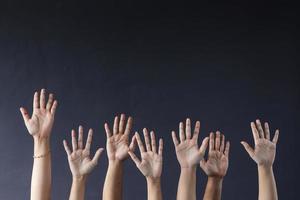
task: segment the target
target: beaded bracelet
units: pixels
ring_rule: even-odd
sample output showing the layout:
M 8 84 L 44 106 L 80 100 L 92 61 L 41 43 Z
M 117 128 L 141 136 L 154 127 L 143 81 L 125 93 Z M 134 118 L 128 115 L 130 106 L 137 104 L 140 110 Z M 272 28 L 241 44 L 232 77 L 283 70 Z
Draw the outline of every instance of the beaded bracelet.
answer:
M 33 155 L 33 158 L 41 158 L 45 157 L 49 154 L 50 154 L 51 151 L 49 150 L 47 153 L 40 155 L 35 156 L 37 155 Z

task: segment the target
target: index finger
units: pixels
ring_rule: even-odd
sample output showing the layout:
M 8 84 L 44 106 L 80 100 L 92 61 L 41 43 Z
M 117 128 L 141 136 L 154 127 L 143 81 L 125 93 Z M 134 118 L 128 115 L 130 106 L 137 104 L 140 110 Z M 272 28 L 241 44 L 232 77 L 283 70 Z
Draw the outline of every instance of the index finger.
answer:
M 133 121 L 132 117 L 129 117 L 127 121 L 127 122 L 124 134 L 127 135 L 129 135 L 131 131 L 133 123 Z
M 38 92 L 36 92 L 34 93 L 33 104 L 33 109 L 38 108 L 39 108 L 39 97 Z
M 85 150 L 90 151 L 90 149 L 92 141 L 93 130 L 91 129 L 89 129 L 88 135 L 86 143 Z
M 140 137 L 138 133 L 138 132 L 135 133 L 137 144 L 138 142 L 138 146 L 141 153 L 146 151 L 145 150 L 145 149 L 142 142 Z
M 117 115 L 114 119 L 113 132 L 114 135 L 119 133 L 118 132 L 119 130 L 118 129 L 119 123 L 119 119 Z
M 193 137 L 197 142 L 198 140 L 198 138 L 200 130 L 200 121 L 197 121 L 195 125 Z

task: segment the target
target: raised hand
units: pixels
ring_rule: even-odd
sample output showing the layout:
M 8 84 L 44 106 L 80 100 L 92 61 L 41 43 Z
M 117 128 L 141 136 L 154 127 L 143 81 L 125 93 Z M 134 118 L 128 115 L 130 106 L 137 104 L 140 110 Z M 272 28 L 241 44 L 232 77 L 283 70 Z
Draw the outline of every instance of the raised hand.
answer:
M 268 123 L 264 123 L 264 130 L 261 124 L 260 120 L 256 120 L 256 123 L 252 122 L 251 123 L 251 127 L 255 145 L 254 150 L 247 142 L 243 141 L 241 143 L 252 159 L 260 166 L 264 166 L 268 167 L 272 166 L 275 159 L 276 149 L 276 144 L 278 140 L 279 134 L 279 130 L 277 129 L 273 138 L 271 142 L 270 137 L 270 131 Z
M 131 151 L 128 152 L 130 156 L 135 163 L 137 167 L 141 172 L 147 179 L 155 180 L 160 179 L 162 171 L 163 157 L 162 158 L 163 144 L 163 140 L 159 138 L 159 144 L 158 151 L 157 153 L 157 149 L 155 137 L 155 134 L 152 130 L 150 134 L 151 140 L 151 144 L 150 141 L 148 132 L 146 128 L 143 129 L 143 130 L 145 142 L 146 144 L 146 151 L 138 133 L 137 131 L 132 139 L 131 146 L 135 145 L 133 143 L 137 142 L 141 155 L 141 160 Z
M 125 115 L 121 113 L 120 122 L 118 116 L 115 117 L 114 122 L 113 128 L 113 132 L 112 134 L 107 123 L 105 123 L 105 128 L 107 139 L 107 143 L 106 143 L 108 159 L 112 161 L 116 160 L 121 161 L 127 158 L 128 156 L 128 152 L 129 150 L 133 150 L 134 146 L 129 146 L 129 135 L 131 131 L 132 125 L 132 121 L 133 121 L 131 117 L 128 118 L 127 123 L 126 122 Z
M 31 186 L 31 194 L 30 196 L 31 200 L 50 199 L 51 193 L 51 183 L 52 179 L 51 174 L 51 160 L 50 141 L 50 137 L 54 121 L 55 112 L 57 107 L 57 102 L 54 98 L 53 94 L 49 94 L 48 101 L 46 98 L 46 92 L 43 88 L 40 93 L 35 92 L 33 100 L 33 112 L 31 116 L 29 116 L 28 112 L 25 108 L 21 107 L 20 110 L 25 124 L 29 134 L 33 136 L 34 146 L 33 158 L 34 158 L 32 173 Z
M 50 136 L 54 120 L 55 113 L 57 106 L 57 102 L 58 101 L 54 100 L 54 96 L 51 92 L 49 95 L 47 103 L 46 102 L 46 93 L 45 89 L 42 89 L 40 93 L 40 97 L 38 92 L 35 92 L 33 102 L 33 112 L 31 118 L 29 115 L 26 109 L 22 107 L 20 108 L 24 121 L 29 133 L 35 138 L 43 138 L 47 139 Z
M 225 148 L 225 136 L 218 131 L 216 132 L 216 136 L 215 138 L 214 133 L 210 133 L 209 145 L 209 149 L 208 158 L 206 162 L 204 159 L 200 161 L 200 166 L 204 171 L 208 177 L 214 177 L 223 178 L 226 174 L 228 167 L 228 159 L 230 144 L 227 140 Z
M 264 130 L 260 121 L 261 120 L 256 120 L 256 122 L 251 122 L 251 127 L 255 145 L 254 149 L 247 143 L 243 141 L 241 143 L 250 156 L 257 164 L 258 171 L 259 189 L 258 200 L 276 200 L 278 199 L 276 183 L 273 170 L 273 164 L 275 159 L 276 149 L 276 144 L 278 140 L 279 134 L 279 130 L 277 129 L 273 138 L 271 142 L 270 135 L 270 131 L 268 123 L 264 123 Z
M 185 130 L 184 132 L 184 126 L 183 122 L 180 122 L 179 127 L 179 131 L 180 143 L 178 140 L 174 131 L 172 131 L 172 136 L 175 147 L 177 158 L 180 164 L 181 168 L 187 168 L 194 167 L 203 159 L 208 143 L 209 138 L 207 137 L 204 139 L 199 149 L 198 146 L 198 139 L 200 128 L 200 123 L 198 120 L 196 123 L 193 135 L 192 136 L 191 129 L 191 124 L 190 119 L 186 119 L 186 123 Z
M 85 177 L 86 176 L 94 169 L 98 162 L 100 156 L 103 151 L 103 148 L 99 148 L 92 159 L 90 157 L 90 146 L 91 146 L 93 130 L 89 129 L 88 135 L 85 147 L 83 147 L 83 127 L 79 125 L 79 130 L 78 141 L 76 138 L 76 134 L 75 130 L 72 130 L 72 145 L 73 151 L 71 151 L 67 144 L 66 140 L 63 141 L 64 147 L 66 152 L 68 156 L 68 160 L 71 172 L 72 172 L 72 176 L 75 178 Z
M 107 139 L 106 143 L 108 160 L 109 162 L 103 189 L 103 200 L 121 200 L 123 195 L 122 193 L 123 185 L 123 162 L 128 156 L 128 150 L 134 151 L 134 146 L 129 146 L 129 135 L 131 131 L 132 125 L 132 119 L 133 118 L 129 117 L 126 124 L 125 115 L 121 113 L 120 122 L 118 116 L 115 117 L 114 122 L 113 129 L 112 133 L 107 123 L 105 123 L 105 128 Z

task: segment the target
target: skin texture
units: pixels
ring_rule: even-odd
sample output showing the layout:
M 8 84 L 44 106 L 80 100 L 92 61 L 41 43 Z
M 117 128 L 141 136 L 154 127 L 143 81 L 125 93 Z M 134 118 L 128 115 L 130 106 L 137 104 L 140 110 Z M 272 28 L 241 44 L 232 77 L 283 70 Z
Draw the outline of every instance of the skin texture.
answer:
M 241 143 L 251 158 L 256 162 L 258 170 L 259 187 L 259 191 L 258 200 L 277 200 L 278 198 L 276 184 L 274 175 L 273 170 L 273 164 L 275 159 L 276 151 L 276 145 L 278 140 L 279 134 L 279 130 L 277 129 L 272 140 L 270 138 L 270 131 L 268 123 L 265 123 L 263 128 L 260 120 L 256 120 L 256 122 L 251 122 L 251 127 L 255 145 L 254 149 L 247 143 L 243 141 Z
M 183 122 L 180 122 L 179 127 L 179 131 L 180 143 L 178 140 L 174 131 L 172 131 L 172 136 L 175 148 L 177 159 L 179 163 L 181 168 L 181 172 L 178 185 L 177 200 L 196 200 L 196 171 L 198 163 L 202 160 L 205 154 L 206 149 L 208 145 L 209 138 L 208 137 L 203 140 L 202 145 L 198 149 L 198 139 L 200 128 L 200 123 L 201 122 L 197 121 L 195 127 L 193 135 L 191 132 L 191 122 L 189 118 L 186 120 L 185 131 Z
M 203 200 L 220 200 L 221 198 L 222 187 L 223 179 L 227 172 L 228 168 L 229 161 L 228 160 L 230 145 L 231 144 L 227 141 L 225 147 L 225 136 L 218 131 L 217 130 L 216 134 L 210 132 L 208 160 L 204 160 L 204 159 L 200 161 L 200 166 L 206 174 L 208 177 L 208 179 L 204 196 Z
M 148 200 L 162 200 L 161 179 L 163 160 L 162 154 L 163 150 L 163 141 L 161 138 L 159 141 L 158 153 L 157 148 L 155 137 L 155 133 L 151 130 L 150 136 L 150 140 L 148 131 L 145 127 L 143 130 L 146 147 L 146 150 L 141 139 L 137 131 L 132 139 L 131 145 L 134 145 L 135 142 L 137 142 L 141 155 L 141 160 L 131 151 L 128 152 L 130 156 L 135 163 L 137 167 L 140 171 L 145 177 L 147 182 L 147 188 Z
M 54 121 L 55 112 L 57 107 L 57 102 L 54 98 L 54 94 L 49 94 L 48 100 L 46 100 L 46 92 L 43 88 L 40 93 L 35 92 L 33 102 L 33 112 L 31 118 L 26 109 L 21 106 L 20 110 L 24 120 L 25 125 L 29 133 L 33 137 L 34 145 L 34 158 L 32 174 L 31 185 L 31 194 L 30 196 L 31 200 L 39 200 L 43 199 L 48 200 L 51 198 L 51 165 L 50 142 L 50 137 Z
M 107 155 L 109 163 L 104 185 L 103 192 L 103 200 L 121 200 L 122 198 L 123 169 L 123 163 L 128 157 L 128 151 L 134 151 L 134 146 L 129 146 L 129 135 L 131 131 L 133 119 L 129 117 L 126 123 L 126 117 L 122 113 L 120 117 L 116 116 L 114 120 L 113 131 L 112 133 L 107 123 L 104 125 L 106 133 L 107 138 L 106 147 L 107 151 Z
M 96 166 L 100 157 L 101 153 L 103 152 L 103 148 L 99 148 L 92 159 L 90 157 L 90 150 L 92 139 L 93 131 L 91 128 L 89 131 L 85 147 L 83 145 L 83 127 L 79 125 L 79 130 L 78 141 L 76 138 L 76 134 L 75 130 L 72 130 L 72 152 L 67 144 L 66 140 L 63 141 L 64 147 L 68 157 L 69 166 L 73 177 L 72 185 L 69 200 L 83 200 L 85 195 L 85 189 L 87 177 Z

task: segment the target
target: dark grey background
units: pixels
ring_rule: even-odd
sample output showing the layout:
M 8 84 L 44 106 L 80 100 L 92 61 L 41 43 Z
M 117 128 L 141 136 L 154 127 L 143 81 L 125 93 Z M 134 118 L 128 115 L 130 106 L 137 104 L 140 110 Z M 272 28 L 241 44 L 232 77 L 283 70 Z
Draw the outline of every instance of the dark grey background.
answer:
M 177 130 L 179 121 L 189 117 L 195 122 L 198 118 L 202 122 L 201 139 L 211 131 L 222 130 L 231 142 L 230 167 L 224 182 L 223 199 L 251 200 L 257 198 L 257 173 L 255 164 L 248 156 L 239 142 L 243 139 L 253 143 L 249 125 L 250 121 L 259 118 L 269 121 L 272 129 L 279 128 L 281 132 L 274 169 L 277 181 L 280 199 L 296 199 L 299 175 L 298 141 L 300 137 L 298 132 L 299 124 L 299 71 L 296 64 L 296 7 L 290 4 L 261 1 L 257 3 L 253 2 L 243 2 L 209 3 L 145 1 L 113 1 L 109 3 L 90 1 L 79 3 L 72 1 L 25 1 L 9 0 L 0 2 L 0 134 L 0 200 L 29 199 L 31 170 L 32 166 L 32 139 L 27 133 L 19 111 L 21 105 L 31 110 L 33 92 L 44 87 L 56 94 L 59 104 L 52 136 L 53 170 L 53 199 L 67 199 L 71 182 L 71 177 L 62 143 L 63 138 L 69 139 L 69 131 L 81 124 L 95 129 L 93 148 L 105 146 L 105 135 L 103 125 L 105 121 L 111 122 L 115 114 L 124 112 L 134 117 L 134 130 L 141 130 L 144 126 L 154 130 L 165 139 L 163 181 L 164 199 L 175 199 L 179 174 L 179 169 L 170 135 L 171 130 Z M 125 162 L 124 199 L 146 199 L 146 182 L 131 160 Z M 100 199 L 108 161 L 103 155 L 98 166 L 89 177 L 86 198 L 91 199 Z M 197 195 L 200 200 L 205 186 L 206 178 L 199 168 L 198 173 Z

